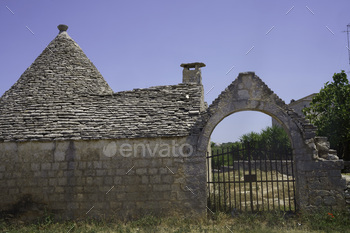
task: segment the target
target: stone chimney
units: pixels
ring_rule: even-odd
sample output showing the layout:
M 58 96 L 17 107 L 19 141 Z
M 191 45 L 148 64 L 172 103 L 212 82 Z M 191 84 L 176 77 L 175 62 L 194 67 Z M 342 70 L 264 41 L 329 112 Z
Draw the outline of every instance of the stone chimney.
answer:
M 204 63 L 196 62 L 194 63 L 184 63 L 180 65 L 180 66 L 184 68 L 183 71 L 183 83 L 191 83 L 202 84 L 201 69 L 201 67 L 205 67 L 206 66 Z
M 61 33 L 67 31 L 68 27 L 67 25 L 61 24 L 56 27 L 59 29 L 59 33 Z

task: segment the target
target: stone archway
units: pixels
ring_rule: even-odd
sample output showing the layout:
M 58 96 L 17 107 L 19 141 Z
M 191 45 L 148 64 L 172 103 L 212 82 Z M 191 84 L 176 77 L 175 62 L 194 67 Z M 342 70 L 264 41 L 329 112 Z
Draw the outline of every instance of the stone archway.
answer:
M 211 134 L 216 126 L 226 117 L 236 112 L 250 110 L 262 112 L 276 119 L 284 128 L 289 135 L 292 146 L 295 171 L 297 208 L 303 210 L 314 209 L 323 206 L 343 208 L 345 203 L 344 197 L 345 181 L 343 181 L 340 174 L 340 170 L 343 165 L 343 160 L 326 160 L 318 158 L 318 152 L 315 143 L 315 127 L 309 123 L 291 109 L 253 72 L 247 72 L 245 73 L 240 73 L 237 79 L 228 86 L 208 108 L 202 117 L 197 126 L 202 129 L 199 135 L 197 143 L 197 155 L 205 157 L 206 155 Z

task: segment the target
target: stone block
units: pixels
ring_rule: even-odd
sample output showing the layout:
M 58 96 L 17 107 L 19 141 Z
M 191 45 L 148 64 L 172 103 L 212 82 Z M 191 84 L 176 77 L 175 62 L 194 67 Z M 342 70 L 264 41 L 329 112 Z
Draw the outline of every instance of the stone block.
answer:
M 66 169 L 71 170 L 72 170 L 76 169 L 77 165 L 77 163 L 75 162 L 68 162 L 68 168 Z
M 194 193 L 193 195 L 190 191 L 184 192 L 186 191 L 179 191 L 181 192 L 177 192 L 177 200 L 180 201 L 188 200 L 196 195 Z
M 154 158 L 150 160 L 150 164 L 149 167 L 153 167 L 153 168 L 162 166 L 162 162 L 161 159 L 157 158 Z
M 171 185 L 161 184 L 157 184 L 153 185 L 153 191 L 158 192 L 172 191 L 171 190 Z
M 98 169 L 102 169 L 102 161 L 94 161 L 93 164 L 93 168 Z
M 148 159 L 144 158 L 144 159 L 135 160 L 134 163 L 135 167 L 146 168 L 144 167 L 149 167 L 151 163 L 150 159 Z
M 111 163 L 108 161 L 102 161 L 102 168 L 107 170 L 111 168 Z
M 68 166 L 67 162 L 61 162 L 59 166 L 59 169 L 61 170 L 65 170 L 69 167 Z
M 58 183 L 58 179 L 56 178 L 50 178 L 49 181 L 49 185 L 52 186 L 56 186 Z
M 82 176 L 83 172 L 82 170 L 75 170 L 74 173 L 76 177 L 78 177 Z
M 146 175 L 147 173 L 147 168 L 137 168 L 136 170 L 136 174 L 139 175 Z
M 96 170 L 96 176 L 106 176 L 108 172 L 107 170 Z
M 119 202 L 114 201 L 110 202 L 110 208 L 114 209 L 118 209 L 122 208 L 122 202 Z
M 326 190 L 317 190 L 316 192 L 315 190 L 315 194 L 318 196 L 321 196 L 322 197 L 330 195 L 330 191 Z
M 124 192 L 117 193 L 115 196 L 115 200 L 120 200 L 118 201 L 124 202 L 126 194 L 124 191 L 125 187 L 118 187 L 118 189 L 122 189 L 123 191 Z
M 84 196 L 84 194 L 82 193 L 78 193 L 75 197 L 77 200 L 81 202 L 82 201 L 85 199 Z
M 325 170 L 323 171 L 332 170 L 340 170 L 343 168 L 344 164 L 342 160 L 337 160 L 339 161 L 298 161 L 297 163 L 297 167 L 299 170 L 300 171 L 306 171 Z
M 68 171 L 63 171 L 63 175 L 66 177 L 73 177 L 74 175 L 74 170 L 66 170 Z
M 38 181 L 33 179 L 29 179 L 31 180 L 28 180 L 27 185 L 28 186 L 34 187 L 35 185 L 35 187 L 38 186 Z
M 113 183 L 113 178 L 111 177 L 104 177 L 104 184 L 107 185 L 112 185 Z
M 329 177 L 329 180 L 332 186 L 330 186 L 334 189 L 337 189 L 338 188 L 342 190 L 344 190 L 346 187 L 346 179 L 341 177 Z
M 173 183 L 172 185 L 171 183 L 171 190 L 174 192 L 182 191 L 184 189 L 181 188 L 181 184 L 177 184 Z
M 332 206 L 336 204 L 336 198 L 332 196 L 326 196 L 325 195 L 324 200 L 325 205 Z
M 126 186 L 128 185 L 137 184 L 141 184 L 141 177 L 139 176 L 132 176 L 128 175 L 124 177 L 123 178 L 123 182 Z
M 330 170 L 328 171 L 327 171 L 329 176 L 341 178 L 341 170 Z
M 83 171 L 83 175 L 87 177 L 90 176 L 95 176 L 96 172 L 95 170 L 89 169 L 90 170 L 85 170 Z
M 143 193 L 136 191 L 137 189 L 137 187 L 133 186 L 127 186 L 126 189 L 127 189 L 126 192 L 127 192 L 125 198 L 126 201 L 133 201 L 137 200 L 141 201 L 146 200 L 146 196 Z M 135 191 L 131 191 L 131 190 L 135 190 Z
M 88 185 L 92 185 L 93 183 L 93 177 L 87 177 L 86 180 L 86 184 Z
M 142 176 L 141 181 L 142 184 L 148 184 L 149 182 L 149 177 L 147 176 Z
M 92 185 L 88 183 L 88 178 L 91 178 L 89 177 L 87 178 L 86 179 L 86 186 L 83 187 L 83 191 L 85 194 L 92 193 L 96 192 L 96 187 L 92 186 L 90 186 Z
M 51 163 L 42 163 L 41 165 L 41 169 L 44 170 L 50 170 L 51 168 Z
M 328 172 L 326 171 L 321 171 L 316 170 L 312 171 L 309 171 L 305 172 L 304 176 L 309 177 L 324 177 L 328 176 Z
M 79 202 L 69 202 L 68 207 L 70 209 L 79 209 Z
M 77 186 L 81 186 L 86 185 L 86 178 L 83 176 L 79 176 L 81 177 L 75 177 L 76 184 Z
M 181 163 L 179 164 L 184 163 L 184 158 L 174 158 L 173 161 L 175 163 Z
M 59 161 L 64 161 L 65 159 L 65 153 L 63 152 L 57 152 L 55 153 L 54 154 L 54 161 L 61 162 Z
M 173 166 L 173 158 L 163 158 L 163 164 L 164 168 L 166 166 L 170 167 L 168 166 Z
M 57 199 L 53 204 L 52 202 L 52 206 L 54 206 L 54 209 L 57 210 L 62 210 L 66 211 L 67 209 L 67 204 L 68 206 L 67 202 L 60 198 L 61 199 Z
M 77 167 L 80 169 L 85 169 L 87 166 L 87 162 L 83 161 L 79 161 L 78 163 L 77 161 L 78 165 Z
M 40 164 L 38 163 L 31 163 L 31 170 L 34 171 L 39 171 L 40 169 Z
M 48 198 L 50 202 L 58 202 L 64 199 L 64 195 L 62 194 L 52 193 L 54 194 L 50 194 Z
M 118 175 L 125 175 L 130 168 L 127 170 L 125 169 L 127 168 L 118 168 L 115 170 L 115 174 Z
M 115 175 L 115 170 L 113 169 L 114 170 L 109 169 L 108 171 L 107 169 L 107 175 L 110 176 L 115 176 L 116 174 Z
M 162 183 L 171 184 L 174 182 L 174 175 L 163 175 L 162 178 Z
M 150 176 L 150 183 L 152 184 L 156 184 L 161 183 L 161 176 L 159 175 L 154 175 Z
M 57 181 L 59 182 L 57 182 L 59 186 L 63 186 L 67 185 L 67 178 L 58 178 Z
M 162 192 L 152 192 L 148 194 L 148 199 L 151 200 L 164 200 L 166 197 L 167 196 L 166 193 Z
M 162 176 L 162 174 L 167 174 L 168 172 L 169 171 L 170 173 L 169 169 L 165 167 L 166 168 L 159 168 L 159 172 Z
M 16 186 L 16 180 L 12 179 L 13 180 L 7 180 L 6 183 L 8 187 L 12 187 Z
M 122 178 L 118 176 L 114 178 L 114 184 L 119 185 L 122 183 Z
M 55 189 L 55 193 L 64 193 L 65 192 L 65 188 L 64 187 L 56 186 Z
M 53 165 L 52 166 L 51 169 L 54 170 L 59 170 L 59 163 L 55 162 L 51 164 Z
M 153 175 L 158 173 L 158 168 L 148 168 L 148 174 Z
M 40 171 L 35 171 L 33 174 L 34 177 L 41 177 L 42 172 Z

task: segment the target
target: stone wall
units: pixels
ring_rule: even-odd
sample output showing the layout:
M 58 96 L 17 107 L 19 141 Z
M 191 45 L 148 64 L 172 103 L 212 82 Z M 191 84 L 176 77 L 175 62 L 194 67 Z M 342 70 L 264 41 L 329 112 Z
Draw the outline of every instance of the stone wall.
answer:
M 206 209 L 205 187 L 206 183 L 206 164 L 205 157 L 198 157 L 193 154 L 194 149 L 187 137 L 174 137 L 170 138 L 142 139 L 107 140 L 34 142 L 8 142 L 0 143 L 0 186 L 1 210 L 9 212 L 19 212 L 24 209 L 39 213 L 45 209 L 63 218 L 78 219 L 92 217 L 105 217 L 130 218 L 149 213 L 158 215 L 163 214 L 180 214 L 186 216 L 193 214 L 204 214 Z
M 299 183 L 298 187 L 299 191 L 304 197 L 300 204 L 303 210 L 309 211 L 313 211 L 318 210 L 324 208 L 331 210 L 343 210 L 345 205 L 345 195 L 344 191 L 346 188 L 346 180 L 342 177 L 341 172 L 343 165 L 343 160 L 334 160 L 332 161 L 299 161 L 297 165 L 298 169 L 298 174 L 304 179 L 299 179 Z

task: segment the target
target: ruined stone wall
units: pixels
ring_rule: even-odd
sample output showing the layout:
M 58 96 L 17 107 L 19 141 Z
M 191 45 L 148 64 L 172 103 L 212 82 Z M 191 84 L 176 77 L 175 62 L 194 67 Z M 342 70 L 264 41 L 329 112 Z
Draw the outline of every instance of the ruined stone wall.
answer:
M 0 143 L 0 187 L 1 211 L 10 212 L 33 211 L 40 214 L 44 209 L 63 218 L 78 219 L 93 217 L 100 217 L 133 218 L 147 213 L 158 214 L 175 214 L 188 215 L 205 213 L 206 200 L 203 188 L 206 184 L 205 157 L 198 157 L 193 154 L 194 149 L 187 137 L 173 137 L 171 138 L 139 139 L 72 141 L 33 142 L 6 142 Z
M 343 160 L 330 160 L 328 161 L 299 161 L 297 166 L 298 168 L 298 172 L 303 179 L 300 179 L 299 185 L 297 188 L 305 195 L 300 204 L 303 210 L 308 210 L 312 211 L 319 210 L 323 208 L 330 210 L 343 210 L 345 206 L 345 195 L 344 191 L 346 187 L 346 180 L 342 177 L 341 172 L 343 165 Z

